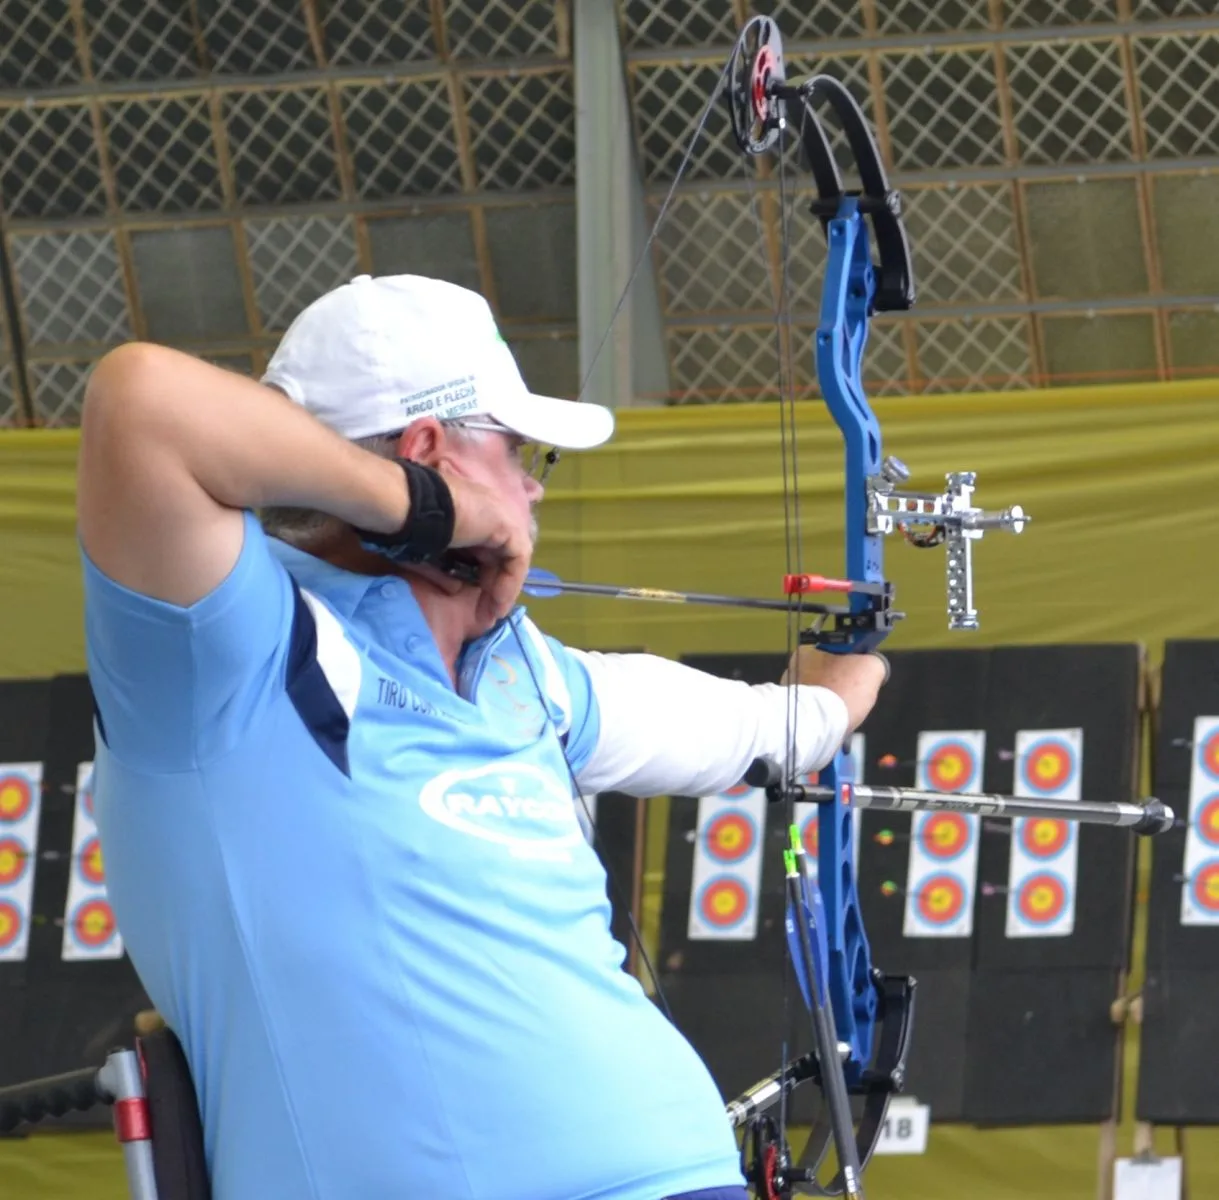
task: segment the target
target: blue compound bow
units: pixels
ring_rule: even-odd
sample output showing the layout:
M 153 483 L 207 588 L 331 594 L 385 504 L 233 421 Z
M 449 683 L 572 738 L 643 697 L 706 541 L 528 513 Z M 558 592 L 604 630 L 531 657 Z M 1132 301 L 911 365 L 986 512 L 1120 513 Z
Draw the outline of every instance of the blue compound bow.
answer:
M 977 628 L 972 592 L 971 544 L 990 527 L 1021 531 L 1026 518 L 1019 507 L 991 515 L 972 506 L 973 474 L 950 474 L 940 495 L 899 490 L 909 473 L 897 459 L 882 457 L 881 431 L 863 390 L 862 364 L 870 320 L 875 313 L 908 310 L 915 300 L 913 270 L 899 196 L 888 184 L 880 154 L 859 105 L 840 82 L 823 74 L 792 82 L 787 79 L 781 38 L 773 19 L 756 16 L 744 26 L 729 63 L 725 83 L 734 136 L 745 155 L 777 154 L 781 206 L 785 206 L 783 173 L 787 137 L 793 134 L 816 187 L 810 211 L 822 224 L 828 244 L 828 263 L 814 350 L 818 384 L 845 443 L 845 574 L 851 585 L 845 608 L 814 607 L 818 621 L 798 634 L 800 642 L 833 653 L 874 652 L 902 615 L 893 608 L 894 588 L 883 575 L 882 538 L 900 528 L 917 547 L 947 544 L 948 625 L 956 630 Z M 793 1194 L 861 1196 L 861 1174 L 880 1136 L 890 1095 L 902 1087 L 914 1006 L 914 980 L 879 973 L 872 965 L 854 874 L 852 773 L 847 756 L 840 752 L 819 778 L 819 849 L 816 881 L 808 867 L 790 810 L 797 799 L 814 798 L 799 782 L 792 763 L 755 762 L 746 781 L 766 787 L 770 800 L 787 803 L 792 836 L 785 858 L 788 948 L 811 1021 L 814 1048 L 728 1106 L 734 1125 L 746 1125 L 743 1163 L 748 1181 L 768 1200 Z M 786 1138 L 786 1094 L 803 1079 L 817 1080 L 824 1097 L 803 1156 L 793 1165 Z M 846 191 L 816 105 L 827 103 L 840 124 L 861 182 L 859 192 Z M 792 569 L 800 549 L 790 534 L 784 591 L 793 599 L 823 588 L 821 581 Z M 839 1169 L 827 1183 L 818 1183 L 818 1170 L 832 1144 Z M 794 418 L 784 420 L 786 476 L 796 486 L 795 456 L 787 444 Z M 855 1127 L 850 1096 L 862 1096 L 862 1118 Z M 778 1103 L 778 1121 L 766 1112 Z

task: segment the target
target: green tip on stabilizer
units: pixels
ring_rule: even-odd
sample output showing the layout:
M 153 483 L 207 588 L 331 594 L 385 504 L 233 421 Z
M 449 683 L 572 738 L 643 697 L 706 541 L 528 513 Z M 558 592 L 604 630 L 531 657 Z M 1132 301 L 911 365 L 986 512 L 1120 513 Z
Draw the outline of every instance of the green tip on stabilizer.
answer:
M 800 832 L 797 825 L 794 823 L 789 826 L 789 833 L 790 851 L 794 854 L 798 854 L 802 853 L 804 848 Z
M 790 850 L 785 850 L 783 854 L 786 874 L 791 876 L 796 874 L 796 857 L 794 852 Z

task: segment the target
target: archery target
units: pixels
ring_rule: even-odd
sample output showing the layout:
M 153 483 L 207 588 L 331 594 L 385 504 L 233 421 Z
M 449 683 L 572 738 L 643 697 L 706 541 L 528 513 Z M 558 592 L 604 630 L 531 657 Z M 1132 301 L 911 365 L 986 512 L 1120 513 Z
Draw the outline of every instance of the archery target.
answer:
M 1189 818 L 1186 836 L 1182 872 L 1181 922 L 1185 925 L 1219 925 L 1219 716 L 1199 716 L 1194 719 L 1189 796 Z
M 72 849 L 73 869 L 70 874 L 64 914 L 64 932 L 60 957 L 66 961 L 79 961 L 122 958 L 124 949 L 106 893 L 103 857 L 92 802 L 93 763 L 79 763 L 77 771 Z
M 819 815 L 821 806 L 811 802 L 799 802 L 794 805 L 794 819 L 800 834 L 813 878 L 817 878 L 819 846 Z M 845 766 L 848 779 L 837 782 L 864 783 L 863 768 L 866 745 L 864 733 L 854 733 L 846 749 Z M 862 816 L 857 808 L 852 814 L 852 863 L 854 871 L 858 871 L 860 825 Z M 818 782 L 818 773 L 810 773 L 806 781 L 812 786 Z
M 28 937 L 38 844 L 43 772 L 41 763 L 0 764 L 0 962 L 25 960 L 28 953 Z
M 763 790 L 737 786 L 728 791 L 699 799 L 687 935 L 692 940 L 753 940 L 757 934 L 757 896 L 761 878 L 763 837 L 767 803 Z
M 1055 817 L 1028 817 L 1013 821 L 1009 865 L 1006 937 L 1068 936 L 1073 932 L 1078 864 L 1078 829 L 1072 822 Z M 1018 730 L 1015 739 L 1015 796 L 1077 802 L 1081 796 L 1083 739 L 1082 729 Z
M 903 933 L 909 937 L 971 937 L 978 861 L 978 817 L 950 812 L 919 812 L 912 815 Z M 916 785 L 917 789 L 953 793 L 981 791 L 986 734 L 979 730 L 923 731 L 918 736 Z
M 968 892 L 966 881 L 956 875 L 944 871 L 925 878 L 916 900 L 921 920 L 933 926 L 945 926 L 961 920 Z

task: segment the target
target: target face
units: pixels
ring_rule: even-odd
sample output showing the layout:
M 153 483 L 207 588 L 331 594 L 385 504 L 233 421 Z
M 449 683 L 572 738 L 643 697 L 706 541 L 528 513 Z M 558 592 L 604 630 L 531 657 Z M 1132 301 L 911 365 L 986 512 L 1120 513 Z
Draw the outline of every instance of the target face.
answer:
M 719 929 L 729 929 L 741 923 L 748 913 L 750 905 L 750 894 L 745 884 L 735 878 L 721 876 L 706 882 L 698 900 L 698 909 L 703 920 L 709 925 Z
M 90 899 L 77 906 L 71 918 L 71 931 L 74 938 L 79 945 L 87 949 L 97 949 L 107 944 L 113 937 L 116 931 L 116 923 L 109 903 L 101 899 Z
M 1028 818 L 1023 824 L 1020 834 L 1020 841 L 1023 849 L 1029 856 L 1040 859 L 1051 859 L 1060 853 L 1069 844 L 1071 833 L 1068 821 L 1050 818 Z
M 736 863 L 748 856 L 755 846 L 757 839 L 756 828 L 752 819 L 747 813 L 735 811 L 720 814 L 707 825 L 704 835 L 704 845 L 709 856 L 723 863 Z
M 78 862 L 78 869 L 83 879 L 90 884 L 96 885 L 104 883 L 104 869 L 101 848 L 99 838 L 95 836 L 88 839 L 81 850 Z
M 1059 738 L 1047 738 L 1034 743 L 1028 750 L 1021 765 L 1021 776 L 1023 784 L 1034 793 L 1051 794 L 1060 790 L 1071 778 L 1075 769 L 1075 752 L 1071 746 Z
M 0 901 L 0 950 L 6 949 L 16 942 L 22 931 L 24 923 L 21 912 L 14 904 L 6 901 Z
M 970 847 L 971 831 L 968 820 L 959 813 L 936 813 L 929 816 L 923 823 L 920 835 L 920 840 L 926 852 L 934 858 L 947 861 L 957 858 Z
M 1198 806 L 1194 820 L 1195 833 L 1207 844 L 1213 846 L 1219 846 L 1219 792 L 1208 797 Z
M 0 776 L 0 823 L 14 823 L 24 818 L 29 811 L 32 801 L 32 792 L 29 780 L 21 775 Z
M 14 837 L 0 838 L 0 886 L 12 885 L 22 878 L 26 871 L 29 859 L 28 849 L 24 842 Z
M 800 828 L 801 841 L 807 855 L 815 861 L 819 853 L 819 811 L 813 811 L 805 820 Z
M 976 764 L 974 752 L 970 746 L 959 741 L 949 740 L 937 744 L 932 750 L 927 761 L 927 780 L 930 788 L 944 792 L 957 792 L 965 790 L 974 776 Z
M 928 877 L 924 882 L 918 898 L 918 911 L 923 920 L 934 925 L 944 925 L 955 921 L 961 914 L 964 907 L 966 891 L 963 881 L 953 874 L 942 873 Z
M 1198 749 L 1199 763 L 1203 771 L 1213 779 L 1219 779 L 1219 728 L 1206 737 Z
M 1035 925 L 1048 924 L 1057 919 L 1065 910 L 1068 890 L 1066 883 L 1060 876 L 1045 871 L 1029 877 L 1020 887 L 1017 899 L 1017 910 L 1024 920 Z
M 1212 913 L 1219 913 L 1219 860 L 1212 859 L 1201 865 L 1195 872 L 1191 885 L 1191 893 L 1195 904 L 1204 911 Z

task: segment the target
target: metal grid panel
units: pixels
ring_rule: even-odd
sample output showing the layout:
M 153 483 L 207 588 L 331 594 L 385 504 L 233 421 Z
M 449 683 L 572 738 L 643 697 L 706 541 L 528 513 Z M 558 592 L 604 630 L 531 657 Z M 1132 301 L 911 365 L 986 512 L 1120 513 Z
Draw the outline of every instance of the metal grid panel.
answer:
M 962 303 L 1018 299 L 1024 295 L 1010 184 L 978 184 L 946 189 L 925 188 L 906 192 L 906 218 L 914 255 L 915 277 L 923 302 Z
M 733 400 L 752 401 L 776 398 L 778 393 L 779 365 L 776 327 L 772 324 L 707 326 L 690 329 L 670 328 L 667 337 L 670 359 L 671 383 L 670 399 L 676 403 Z
M 737 33 L 737 23 L 731 0 L 671 0 L 667 3 L 658 3 L 654 0 L 622 0 L 620 6 L 625 46 L 631 50 L 730 44 Z
M 33 348 L 81 343 L 113 344 L 132 337 L 132 328 L 114 238 L 109 231 L 75 231 L 64 234 L 42 234 L 12 237 L 9 244 L 20 294 L 26 337 Z
M 684 195 L 676 198 L 656 238 L 663 308 L 668 315 L 703 313 L 772 313 L 775 307 L 773 285 L 761 235 L 760 219 L 747 192 Z
M 312 216 L 303 218 L 280 218 L 245 222 L 245 229 L 261 324 L 265 332 L 283 332 L 302 309 L 326 292 L 348 281 L 359 273 L 353 227 L 347 218 Z
M 1134 0 L 1133 14 L 1136 19 L 1151 21 L 1178 17 L 1199 16 L 1215 16 L 1214 0 Z
M 35 424 L 47 427 L 75 426 L 79 424 L 85 385 L 94 360 L 40 361 L 34 360 L 27 363 L 27 372 L 30 382 Z
M 484 214 L 494 283 L 500 314 L 507 320 L 534 321 L 560 321 L 577 307 L 577 259 L 575 207 L 572 203 L 497 207 Z
M 471 150 L 480 186 L 487 189 L 522 189 L 569 185 L 574 181 L 575 135 L 573 79 L 569 71 L 522 75 L 514 79 L 501 75 L 467 76 L 467 111 L 471 134 Z
M 0 0 L 0 86 L 7 88 L 31 88 L 62 85 L 79 81 L 80 76 L 69 0 Z
M 882 0 L 876 5 L 879 31 L 883 34 L 934 33 L 987 28 L 989 24 L 989 0 L 940 0 L 936 3 L 930 3 L 926 0 Z
M 1195 175 L 1171 175 L 1156 179 L 1153 187 L 1156 243 L 1159 251 L 1163 287 L 1170 295 L 1219 296 L 1219 255 L 1209 249 L 1219 244 L 1219 176 Z
M 923 388 L 928 391 L 996 390 L 1029 386 L 1033 367 L 1029 323 L 1023 318 L 1010 319 L 987 318 L 979 320 L 915 322 L 920 375 L 927 381 Z
M 1178 378 L 1189 378 L 1204 375 L 1219 375 L 1219 309 L 1213 308 L 1206 310 L 1179 310 L 1171 313 L 1168 320 L 1172 375 Z
M 1082 384 L 1118 379 L 1152 379 L 1157 377 L 1154 325 L 1154 318 L 1145 312 L 1076 316 L 1056 316 L 1044 319 L 1042 325 L 1048 366 L 1051 374 L 1063 383 Z
M 103 107 L 110 157 L 120 206 L 129 211 L 180 211 L 216 208 L 224 201 L 207 97 L 200 95 L 158 99 L 118 101 Z
M 669 180 L 675 176 L 692 133 L 719 78 L 720 66 L 702 64 L 693 66 L 671 63 L 640 64 L 630 69 L 630 79 L 641 171 L 646 182 Z M 691 180 L 745 177 L 747 169 L 722 122 L 715 122 L 693 149 L 684 177 Z
M 1004 24 L 1013 27 L 1040 27 L 1060 25 L 1074 25 L 1092 22 L 1110 22 L 1118 18 L 1118 0 L 1004 0 L 1002 7 Z
M 7 428 L 24 427 L 25 421 L 15 387 L 15 379 L 13 369 L 9 362 L 3 360 L 0 364 L 0 427 Z
M 846 38 L 863 35 L 867 30 L 862 5 L 855 0 L 824 0 L 811 4 L 806 0 L 776 0 L 771 5 L 754 4 L 755 11 L 766 11 L 775 19 L 788 38 L 792 40 Z
M 555 0 L 446 0 L 445 8 L 448 48 L 451 57 L 489 59 L 502 56 L 519 57 L 556 54 L 559 48 Z
M 895 165 L 905 170 L 1000 164 L 1003 160 L 1002 128 L 993 52 L 986 50 L 933 50 L 884 54 L 881 63 Z
M 1185 157 L 1214 154 L 1219 137 L 1219 34 L 1192 37 L 1141 37 L 1134 41 L 1143 115 L 1149 155 L 1153 157 Z
M 329 108 L 325 92 L 320 89 L 290 88 L 227 93 L 223 102 L 237 200 L 244 204 L 266 204 L 299 203 L 335 198 L 341 195 Z
M 0 109 L 0 189 L 6 214 L 12 217 L 52 217 L 90 215 L 104 212 L 106 199 L 89 110 L 84 105 L 25 106 Z
M 863 376 L 869 392 L 873 394 L 900 394 L 910 391 L 912 387 L 905 348 L 905 330 L 909 322 L 904 320 L 877 321 L 872 326 L 863 364 Z M 804 357 L 812 366 L 811 353 L 806 353 Z
M 166 5 L 163 0 L 84 0 L 83 11 L 87 25 L 93 73 L 96 79 L 120 81 L 188 78 L 200 73 L 194 31 L 187 5 Z
M 462 190 L 461 163 L 457 149 L 448 89 L 443 79 L 435 78 L 380 85 L 353 86 L 339 89 L 357 194 L 366 200 L 397 196 L 448 193 Z
M 379 6 L 366 0 L 320 0 L 321 18 L 327 55 L 331 63 L 337 65 L 363 65 L 388 64 L 434 58 L 435 51 L 429 5 L 418 0 Z
M 298 0 L 208 0 L 199 5 L 203 38 L 214 70 L 219 73 L 236 74 L 274 74 L 316 66 L 303 6 Z
M 1124 73 L 1119 43 L 1115 40 L 1093 40 L 1062 44 L 1040 43 L 1008 48 L 1007 61 L 1015 125 L 1023 162 L 1036 164 L 1122 160 L 1131 158 L 1131 127 L 1126 105 Z

